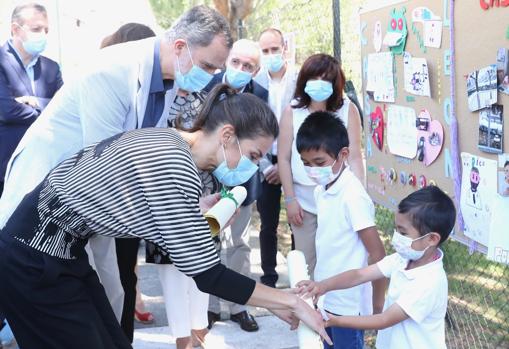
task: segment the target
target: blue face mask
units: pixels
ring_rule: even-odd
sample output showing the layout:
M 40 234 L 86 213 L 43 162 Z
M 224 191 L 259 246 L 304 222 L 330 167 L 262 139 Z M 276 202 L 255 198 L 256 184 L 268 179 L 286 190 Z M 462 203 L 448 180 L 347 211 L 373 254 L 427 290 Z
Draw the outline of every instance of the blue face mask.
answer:
M 226 73 L 225 71 L 227 81 L 230 86 L 235 89 L 239 89 L 244 87 L 245 86 L 251 81 L 252 77 L 251 73 L 246 72 L 227 66 Z
M 26 40 L 22 41 L 23 49 L 29 54 L 34 57 L 39 55 L 45 50 L 47 42 L 47 36 L 45 32 L 35 32 L 29 31 L 24 28 L 20 26 L 20 27 L 26 34 Z
M 237 186 L 246 182 L 255 174 L 259 167 L 256 165 L 245 156 L 243 155 L 237 138 L 237 144 L 238 144 L 241 155 L 240 159 L 236 167 L 232 169 L 228 168 L 227 164 L 226 157 L 225 147 L 223 145 L 223 151 L 224 161 L 213 171 L 213 175 L 223 184 L 229 187 Z
M 317 102 L 321 102 L 326 100 L 332 95 L 333 91 L 332 83 L 328 81 L 320 80 L 308 80 L 304 89 L 305 93 L 309 95 L 311 99 Z
M 198 92 L 208 85 L 214 76 L 201 68 L 195 65 L 192 59 L 191 53 L 188 46 L 186 45 L 193 66 L 186 74 L 182 74 L 180 67 L 179 59 L 177 55 L 177 66 L 176 77 L 175 81 L 179 88 L 188 92 Z
M 276 54 L 274 54 L 266 55 L 262 57 L 262 61 L 265 68 L 269 71 L 273 73 L 279 72 L 282 68 L 285 62 L 284 63 L 283 55 L 280 53 Z

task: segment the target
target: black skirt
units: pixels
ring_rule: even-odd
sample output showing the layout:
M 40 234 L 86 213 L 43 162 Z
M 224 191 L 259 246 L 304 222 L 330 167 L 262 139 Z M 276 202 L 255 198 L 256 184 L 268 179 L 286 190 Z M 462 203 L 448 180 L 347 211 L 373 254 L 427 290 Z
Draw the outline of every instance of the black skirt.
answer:
M 96 273 L 88 263 L 88 258 L 84 249 L 78 253 L 78 258 L 73 260 L 60 259 L 36 250 L 13 238 L 9 233 L 0 231 L 0 310 L 7 318 L 20 347 L 24 349 L 65 349 L 72 348 L 117 349 L 132 348 L 115 317 L 107 298 L 103 287 L 100 283 Z

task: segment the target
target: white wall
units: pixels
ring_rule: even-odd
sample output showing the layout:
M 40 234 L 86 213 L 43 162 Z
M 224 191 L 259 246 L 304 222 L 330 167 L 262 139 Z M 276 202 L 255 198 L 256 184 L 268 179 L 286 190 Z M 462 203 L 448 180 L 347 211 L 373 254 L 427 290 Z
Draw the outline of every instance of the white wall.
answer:
M 98 49 L 102 39 L 113 32 L 121 25 L 130 22 L 136 22 L 148 25 L 157 33 L 162 31 L 157 25 L 148 0 L 41 0 L 37 1 L 47 8 L 50 29 L 48 37 L 48 46 L 44 54 L 60 63 L 62 68 L 64 80 L 68 80 L 75 76 L 80 62 L 86 62 L 88 56 Z M 14 7 L 22 1 L 16 0 L 0 0 L 0 40 L 2 44 L 10 37 L 10 18 Z

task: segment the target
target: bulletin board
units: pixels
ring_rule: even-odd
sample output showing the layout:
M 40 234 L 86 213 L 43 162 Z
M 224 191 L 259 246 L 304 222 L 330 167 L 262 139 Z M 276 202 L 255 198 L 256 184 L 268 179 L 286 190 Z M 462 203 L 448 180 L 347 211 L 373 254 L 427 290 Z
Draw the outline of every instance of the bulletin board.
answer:
M 498 123 L 509 113 L 509 95 L 495 90 L 484 80 L 493 81 L 493 65 L 497 63 L 498 48 L 509 48 L 509 1 L 457 1 L 451 10 L 451 0 L 427 0 L 393 1 L 375 1 L 376 6 L 363 8 L 360 15 L 362 66 L 367 178 L 367 189 L 374 201 L 394 211 L 399 201 L 412 192 L 425 185 L 437 185 L 449 194 L 461 210 L 453 238 L 483 252 L 487 252 L 489 223 L 492 205 L 503 185 L 500 179 L 504 158 L 509 152 L 509 135 L 505 124 L 501 131 Z M 406 42 L 402 49 L 401 40 L 405 31 L 406 22 Z M 392 56 L 392 91 L 391 84 L 390 59 L 388 55 Z M 499 106 L 491 106 L 493 97 Z M 472 112 L 471 108 L 483 107 Z

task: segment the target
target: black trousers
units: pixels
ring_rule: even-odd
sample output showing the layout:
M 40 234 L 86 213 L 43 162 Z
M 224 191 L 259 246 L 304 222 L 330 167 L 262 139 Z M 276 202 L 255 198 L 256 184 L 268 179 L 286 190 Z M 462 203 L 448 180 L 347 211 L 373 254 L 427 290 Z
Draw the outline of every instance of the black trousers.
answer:
M 88 263 L 88 258 L 83 248 L 76 260 L 66 260 L 50 256 L 34 249 L 12 238 L 7 232 L 3 231 L 0 235 L 0 291 L 0 311 L 6 315 L 20 348 L 27 349 L 91 349 L 127 349 L 132 347 L 119 325 L 96 273 Z
M 115 240 L 118 265 L 121 283 L 125 293 L 121 321 L 121 326 L 128 339 L 133 342 L 134 326 L 134 317 L 136 298 L 136 291 L 137 277 L 135 271 L 140 240 L 139 238 L 130 238 L 126 239 L 122 238 L 116 238 Z
M 260 242 L 261 260 L 261 265 L 263 272 L 261 278 L 261 282 L 270 285 L 275 285 L 278 279 L 278 275 L 275 269 L 277 264 L 276 255 L 277 257 L 277 230 L 279 222 L 281 190 L 281 185 L 276 185 L 270 184 L 266 181 L 262 181 L 262 186 L 261 195 L 258 199 L 257 204 L 257 208 L 260 215 L 261 226 L 259 238 Z

